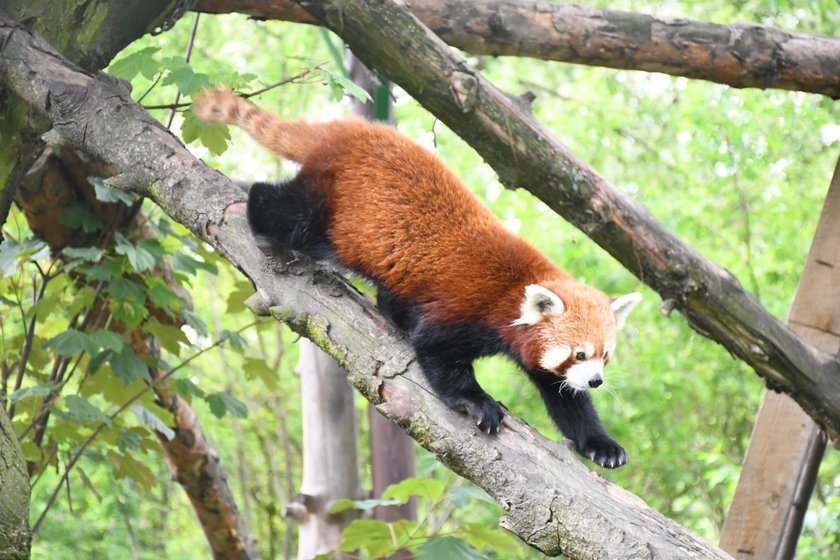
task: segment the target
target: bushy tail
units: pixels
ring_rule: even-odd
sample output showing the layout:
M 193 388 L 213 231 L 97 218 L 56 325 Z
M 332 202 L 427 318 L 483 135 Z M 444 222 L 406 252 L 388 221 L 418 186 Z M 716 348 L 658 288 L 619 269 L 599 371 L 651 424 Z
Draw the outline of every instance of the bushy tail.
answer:
M 326 132 L 326 125 L 309 123 L 302 121 L 286 121 L 271 113 L 250 104 L 230 90 L 224 89 L 216 89 L 202 91 L 194 100 L 194 109 L 199 118 L 209 123 L 235 124 L 250 134 L 254 139 L 277 155 L 300 163 L 322 142 Z

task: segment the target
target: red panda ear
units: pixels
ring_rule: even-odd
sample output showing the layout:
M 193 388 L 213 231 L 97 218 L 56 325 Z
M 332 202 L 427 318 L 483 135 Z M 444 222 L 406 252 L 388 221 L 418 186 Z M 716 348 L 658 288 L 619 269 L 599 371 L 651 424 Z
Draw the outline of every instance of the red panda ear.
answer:
M 537 284 L 532 284 L 525 287 L 525 295 L 520 308 L 521 316 L 512 323 L 513 326 L 520 325 L 533 325 L 539 322 L 544 314 L 559 314 L 563 312 L 565 308 L 563 303 L 559 296 L 550 290 Z
M 611 307 L 616 323 L 617 329 L 622 329 L 625 323 L 626 318 L 636 305 L 641 301 L 642 297 L 640 293 L 634 293 L 636 292 L 624 295 L 612 300 Z

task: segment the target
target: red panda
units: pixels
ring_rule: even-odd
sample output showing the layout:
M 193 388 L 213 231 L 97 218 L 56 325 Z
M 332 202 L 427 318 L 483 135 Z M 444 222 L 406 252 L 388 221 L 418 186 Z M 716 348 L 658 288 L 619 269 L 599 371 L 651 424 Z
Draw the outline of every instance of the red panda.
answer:
M 378 288 L 377 302 L 383 314 L 408 335 L 431 387 L 448 406 L 465 410 L 479 428 L 489 434 L 498 431 L 504 414 L 500 405 L 481 388 L 475 378 L 472 363 L 481 356 L 504 353 L 517 361 L 539 389 L 551 418 L 579 452 L 602 467 L 613 468 L 626 464 L 627 452 L 606 433 L 587 391 L 603 383 L 603 370 L 615 348 L 616 333 L 641 296 L 636 292 L 611 300 L 607 295 L 574 279 L 519 236 L 510 232 L 435 156 L 389 126 L 353 119 L 322 123 L 286 120 L 253 106 L 226 89 L 200 93 L 193 107 L 204 121 L 238 125 L 275 154 L 301 164 L 299 174 L 283 184 L 255 184 L 250 189 L 247 214 L 253 232 L 280 249 L 302 253 L 319 260 L 332 259 L 372 280 Z

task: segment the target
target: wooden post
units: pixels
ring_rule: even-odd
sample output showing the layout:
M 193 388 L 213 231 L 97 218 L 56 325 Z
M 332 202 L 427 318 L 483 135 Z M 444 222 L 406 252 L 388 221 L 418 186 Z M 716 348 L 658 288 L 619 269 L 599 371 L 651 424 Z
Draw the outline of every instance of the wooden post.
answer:
M 793 557 L 804 517 L 826 444 L 825 434 L 795 402 L 785 395 L 767 392 L 758 414 L 734 497 L 721 534 L 720 547 L 738 559 L 785 560 Z M 788 322 L 792 329 L 804 339 L 819 349 L 835 354 L 840 350 L 840 232 L 840 162 L 839 158 L 791 310 Z
M 339 545 L 341 532 L 354 516 L 352 509 L 340 514 L 328 514 L 330 503 L 340 498 L 356 499 L 360 497 L 357 451 L 357 424 L 353 390 L 346 381 L 346 372 L 333 360 L 307 339 L 301 338 L 299 344 L 300 355 L 298 368 L 301 378 L 303 430 L 303 478 L 297 502 L 288 505 L 286 513 L 300 523 L 298 550 L 298 560 L 307 560 L 335 549 Z M 345 558 L 351 556 L 338 553 L 331 558 Z

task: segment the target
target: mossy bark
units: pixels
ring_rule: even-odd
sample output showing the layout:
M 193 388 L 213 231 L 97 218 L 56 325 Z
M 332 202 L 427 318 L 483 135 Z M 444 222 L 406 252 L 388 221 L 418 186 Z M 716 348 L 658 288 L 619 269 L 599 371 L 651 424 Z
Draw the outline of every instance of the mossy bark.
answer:
M 23 454 L 5 409 L 0 405 L 0 560 L 24 560 L 29 558 L 30 537 L 28 520 L 30 493 L 30 483 Z
M 113 2 L 106 0 L 7 0 L 2 3 L 3 9 L 14 18 L 22 22 L 27 29 L 38 32 L 69 60 L 88 71 L 102 69 L 120 50 L 155 26 L 170 7 L 174 6 L 174 0 L 161 0 Z M 30 111 L 29 106 L 10 92 L 0 89 L 0 164 L 0 225 L 5 223 L 18 183 L 44 148 L 39 136 L 48 129 L 49 122 Z

